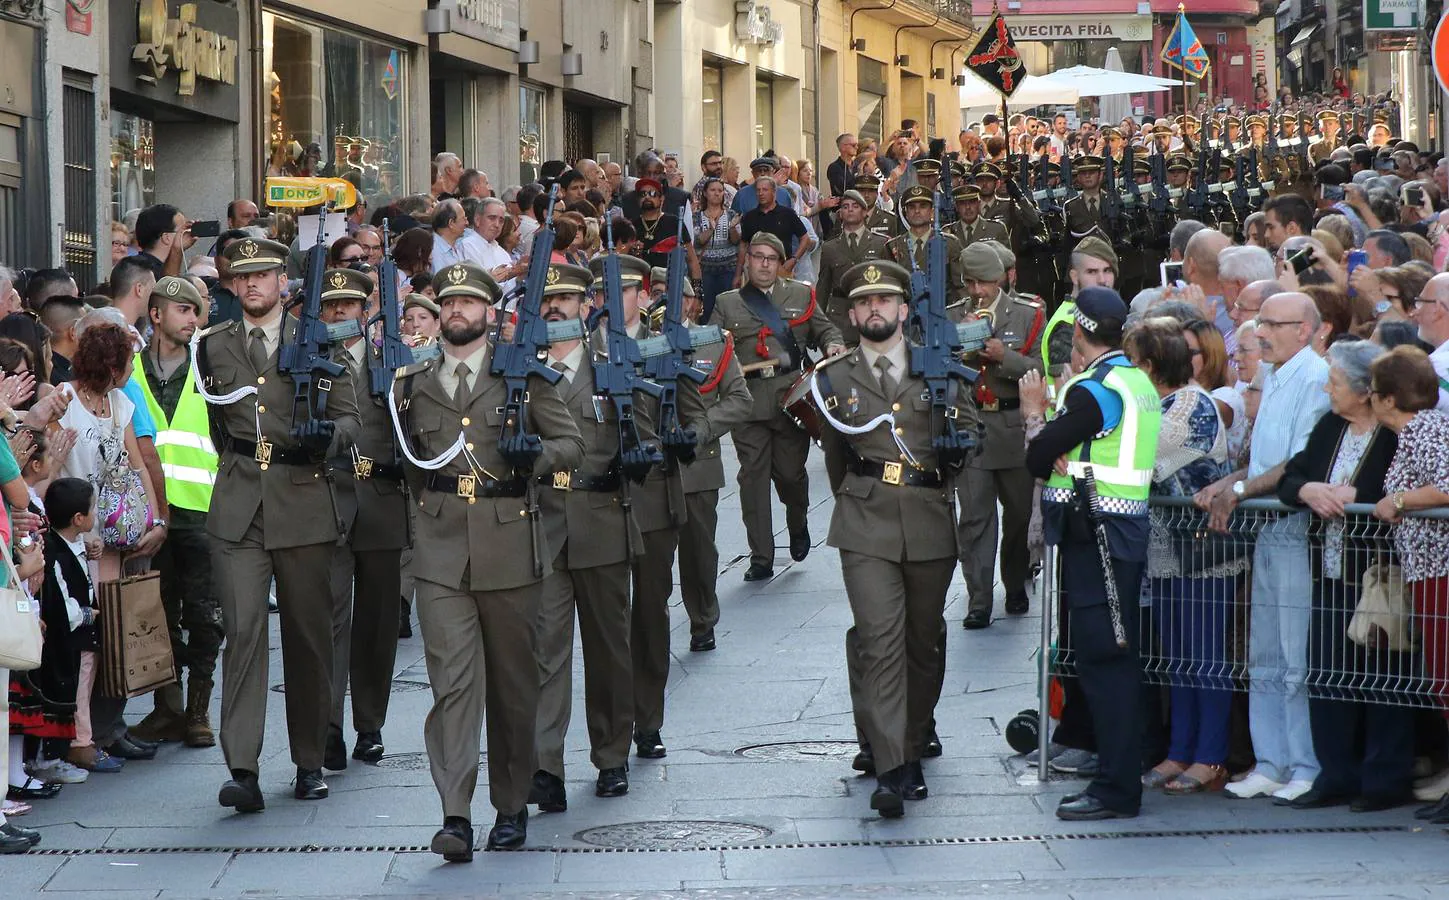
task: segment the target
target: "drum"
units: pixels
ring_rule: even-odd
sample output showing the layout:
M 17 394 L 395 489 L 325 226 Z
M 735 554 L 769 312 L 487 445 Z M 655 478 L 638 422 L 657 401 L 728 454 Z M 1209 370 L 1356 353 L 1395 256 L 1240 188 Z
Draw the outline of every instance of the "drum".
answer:
M 799 374 L 782 397 L 782 411 L 799 427 L 803 430 L 818 444 L 822 436 L 823 421 L 812 396 L 811 385 L 813 367 Z

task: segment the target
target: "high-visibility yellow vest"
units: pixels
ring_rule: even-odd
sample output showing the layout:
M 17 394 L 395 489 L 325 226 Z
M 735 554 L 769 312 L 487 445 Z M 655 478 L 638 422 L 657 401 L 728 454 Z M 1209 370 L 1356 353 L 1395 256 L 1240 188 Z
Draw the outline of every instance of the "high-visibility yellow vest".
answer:
M 1131 509 L 1145 514 L 1151 483 L 1161 420 L 1161 400 L 1147 375 L 1135 366 L 1117 364 L 1122 358 L 1118 356 L 1112 362 L 1104 361 L 1066 383 L 1061 393 L 1063 403 L 1070 388 L 1079 382 L 1094 380 L 1118 395 L 1123 404 L 1122 418 L 1114 427 L 1066 453 L 1068 473 L 1064 475 L 1053 473 L 1045 489 L 1058 499 L 1074 487 L 1073 479 L 1085 477 L 1088 465 L 1092 468 L 1100 497 L 1135 504 Z M 1108 512 L 1122 512 L 1128 506 L 1108 507 Z
M 1065 327 L 1069 331 L 1074 327 L 1076 306 L 1073 298 L 1068 298 L 1062 302 L 1044 327 L 1039 347 L 1043 365 L 1043 376 L 1049 390 L 1054 388 L 1058 372 L 1053 367 L 1049 351 L 1051 338 L 1058 328 Z M 1049 408 L 1047 412 L 1049 419 L 1054 411 Z
M 142 355 L 137 353 L 134 364 L 146 405 L 157 426 L 155 446 L 162 465 L 168 502 L 172 506 L 204 512 L 208 510 L 218 465 L 218 456 L 211 439 L 206 401 L 196 392 L 194 381 L 188 372 L 173 418 L 168 419 L 152 392 L 144 372 Z

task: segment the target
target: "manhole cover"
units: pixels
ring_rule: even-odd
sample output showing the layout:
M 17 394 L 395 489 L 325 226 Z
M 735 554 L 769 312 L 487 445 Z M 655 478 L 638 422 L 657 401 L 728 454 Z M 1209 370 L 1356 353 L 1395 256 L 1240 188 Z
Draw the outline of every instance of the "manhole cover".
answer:
M 845 741 L 800 741 L 798 742 L 782 742 L 748 746 L 735 751 L 736 755 L 747 758 L 775 761 L 827 760 L 851 758 L 859 751 L 859 747 L 855 742 Z
M 596 846 L 624 849 L 655 850 L 673 850 L 742 844 L 772 836 L 771 829 L 747 823 L 720 821 L 680 821 L 679 820 L 614 824 L 587 829 L 575 835 L 576 840 Z
M 379 768 L 409 771 L 424 771 L 429 769 L 429 758 L 425 752 L 412 752 L 406 753 L 389 754 L 381 758 L 376 764 Z M 480 753 L 478 766 L 480 770 L 485 768 L 487 763 L 487 753 Z
M 390 693 L 395 694 L 409 693 L 430 690 L 430 683 L 407 680 L 393 680 L 390 686 Z M 285 693 L 287 688 L 284 682 L 271 687 L 272 692 Z M 350 690 L 346 693 L 350 696 Z

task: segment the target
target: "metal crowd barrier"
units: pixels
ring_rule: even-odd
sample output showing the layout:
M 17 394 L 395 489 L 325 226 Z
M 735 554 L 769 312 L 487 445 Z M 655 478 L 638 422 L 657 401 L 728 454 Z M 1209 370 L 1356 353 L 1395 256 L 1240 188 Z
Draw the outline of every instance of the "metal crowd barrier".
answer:
M 1120 598 L 1140 605 L 1137 647 L 1146 683 L 1211 688 L 1250 692 L 1304 691 L 1310 696 L 1432 709 L 1449 708 L 1449 608 L 1418 610 L 1398 568 L 1393 526 L 1374 518 L 1371 504 L 1348 504 L 1343 520 L 1332 520 L 1264 498 L 1241 502 L 1225 534 L 1210 532 L 1206 516 L 1187 498 L 1151 498 L 1151 534 L 1141 596 Z M 1075 676 L 1072 648 L 1060 645 L 1061 585 L 1081 576 L 1058 571 L 1057 548 L 1048 546 L 1042 565 L 1042 622 L 1039 651 L 1039 753 L 1045 761 L 1050 732 L 1051 680 Z M 1255 621 L 1263 628 L 1277 628 L 1283 654 L 1249 654 L 1249 635 Z M 1449 521 L 1449 508 L 1405 514 Z M 1361 602 L 1370 584 L 1373 602 Z M 1047 779 L 1047 766 L 1038 767 L 1039 778 Z

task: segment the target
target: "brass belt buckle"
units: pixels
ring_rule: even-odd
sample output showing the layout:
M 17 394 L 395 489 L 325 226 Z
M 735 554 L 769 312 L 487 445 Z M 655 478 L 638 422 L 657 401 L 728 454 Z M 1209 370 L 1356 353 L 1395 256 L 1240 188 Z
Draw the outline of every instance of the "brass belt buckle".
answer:
M 776 367 L 772 365 L 770 366 L 765 366 L 758 370 L 759 374 L 759 377 L 764 378 L 774 377 L 776 373 Z
M 900 463 L 890 462 L 883 464 L 883 471 L 881 479 L 884 483 L 898 486 L 902 484 L 903 468 Z
M 556 490 L 567 491 L 572 491 L 572 471 L 560 471 L 553 473 L 552 487 Z
M 458 496 L 466 499 L 471 503 L 476 502 L 476 495 L 477 479 L 475 475 L 469 474 L 458 476 L 456 492 Z
M 1000 407 L 1000 403 L 999 399 L 994 399 L 984 403 L 980 406 L 982 411 L 999 411 Z
M 372 478 L 374 471 L 374 460 L 364 456 L 357 456 L 354 461 L 354 466 L 353 466 L 355 478 L 359 480 L 366 480 Z
M 273 453 L 273 444 L 263 437 L 256 442 L 254 455 L 254 459 L 259 463 L 262 470 L 266 470 L 269 466 Z

